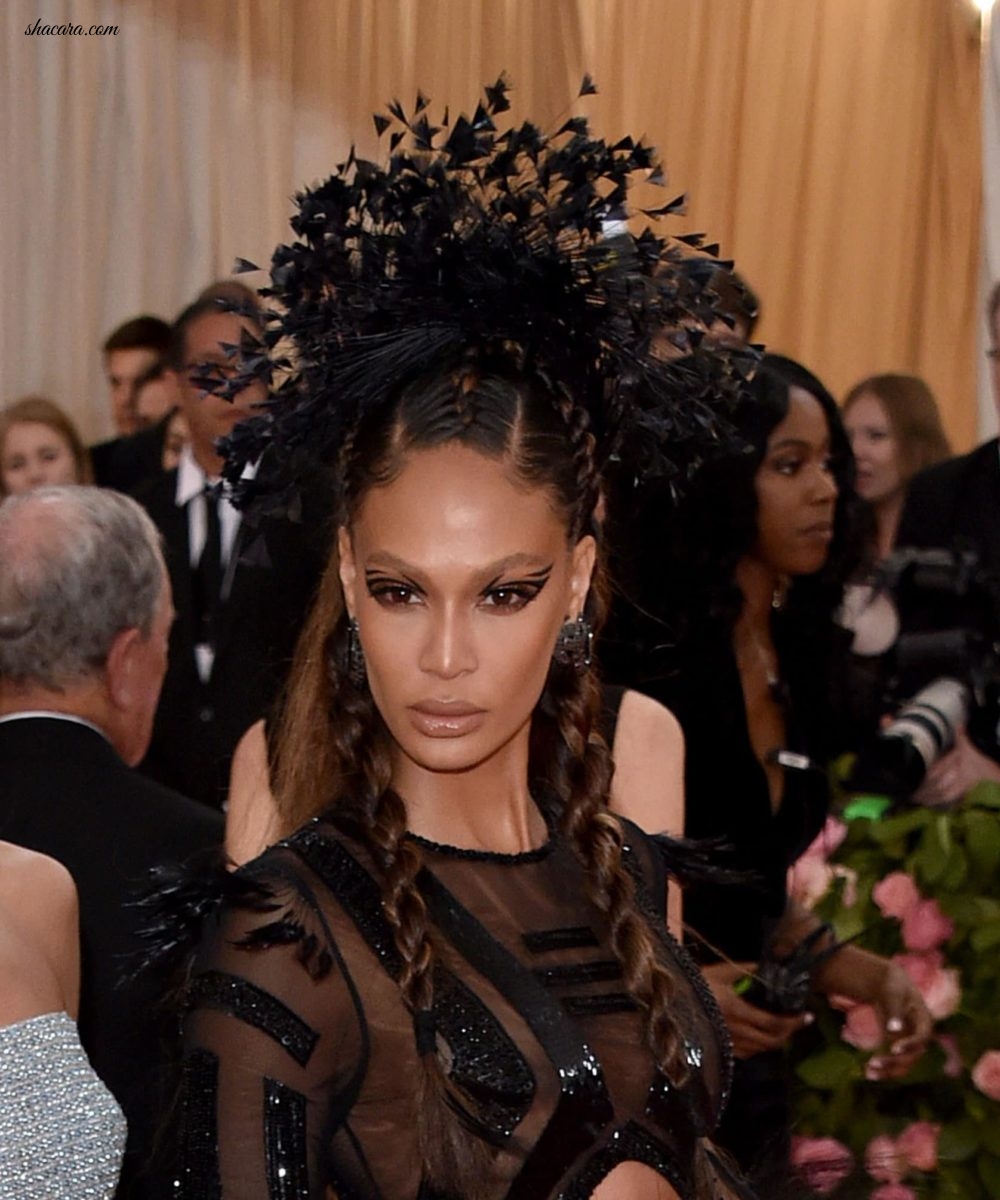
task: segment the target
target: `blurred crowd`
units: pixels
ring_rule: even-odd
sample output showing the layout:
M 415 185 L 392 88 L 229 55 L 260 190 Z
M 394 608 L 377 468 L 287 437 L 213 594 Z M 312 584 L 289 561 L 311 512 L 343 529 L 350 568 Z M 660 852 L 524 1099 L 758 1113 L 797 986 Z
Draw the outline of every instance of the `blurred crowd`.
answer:
M 608 733 L 624 780 L 633 760 L 662 761 L 640 825 L 728 847 L 737 883 L 691 886 L 684 900 L 684 932 L 727 1021 L 738 1060 L 733 1096 L 721 1139 L 746 1168 L 774 1181 L 786 1167 L 793 1125 L 786 1084 L 785 1050 L 811 1018 L 808 1009 L 740 990 L 765 959 L 786 960 L 814 930 L 788 898 L 785 874 L 822 827 L 830 803 L 825 766 L 845 750 L 858 754 L 857 791 L 879 791 L 896 803 L 952 807 L 981 781 L 1000 782 L 1000 514 L 1000 443 L 953 458 L 934 396 L 924 380 L 877 365 L 838 402 L 801 364 L 768 352 L 732 420 L 744 453 L 707 462 L 679 501 L 669 488 L 638 491 L 627 470 L 608 472 L 604 517 L 616 597 L 598 651 L 609 681 L 627 697 Z M 76 1015 L 87 1056 L 126 1116 L 129 1134 L 120 1197 L 166 1197 L 171 1183 L 154 1169 L 157 1117 L 166 1103 L 156 986 L 147 975 L 115 980 L 121 964 L 141 957 L 142 912 L 130 904 L 148 874 L 222 845 L 239 864 L 284 833 L 273 803 L 269 752 L 290 664 L 328 556 L 333 523 L 323 478 L 303 480 L 299 510 L 249 523 L 222 483 L 221 443 L 265 398 L 260 384 L 223 396 L 207 384 L 235 378 L 237 351 L 263 332 L 256 294 L 236 282 L 209 285 L 173 320 L 139 314 L 109 333 L 101 350 L 115 437 L 87 448 L 68 414 L 47 396 L 13 398 L 0 413 L 0 771 L 0 836 L 12 845 L 0 862 L 0 909 L 49 963 L 54 1006 Z M 885 1009 L 887 1043 L 869 1062 L 873 1078 L 898 1079 L 912 1066 L 929 1034 L 929 1019 L 912 985 L 883 959 L 851 946 L 852 952 L 809 963 L 813 992 L 860 997 Z M 740 277 L 726 273 L 717 284 L 728 314 L 704 334 L 703 352 L 752 346 L 760 302 Z M 54 868 L 17 857 L 29 851 L 49 856 L 69 870 L 41 883 L 47 906 L 80 907 L 81 977 L 52 931 L 73 926 L 65 912 L 37 934 L 19 870 L 35 881 Z M 50 615 L 25 664 L 4 646 L 29 601 Z M 988 303 L 995 390 L 1000 404 L 1000 286 Z M 647 712 L 627 698 L 638 693 L 658 703 Z M 32 1005 L 0 1010 L 0 1027 Z M 162 554 L 166 584 L 149 583 Z M 77 502 L 58 490 L 79 484 Z M 268 472 L 267 456 L 246 471 Z

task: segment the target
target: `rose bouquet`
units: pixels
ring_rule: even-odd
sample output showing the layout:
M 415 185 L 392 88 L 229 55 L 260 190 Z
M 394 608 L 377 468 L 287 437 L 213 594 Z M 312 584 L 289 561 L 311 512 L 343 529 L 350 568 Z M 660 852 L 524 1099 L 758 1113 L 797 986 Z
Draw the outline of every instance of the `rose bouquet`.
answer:
M 975 1200 L 1000 1196 L 1000 784 L 981 784 L 952 812 L 917 807 L 891 813 L 881 798 L 856 798 L 825 829 L 789 874 L 792 894 L 832 924 L 839 935 L 896 960 L 917 984 L 936 1022 L 935 1039 L 920 1063 L 900 1082 L 873 1082 L 866 1077 L 866 1062 L 881 1041 L 879 1016 L 870 1006 L 834 999 L 794 1048 L 796 1085 L 794 1159 L 813 1191 L 833 1197 L 870 1197 L 874 1200 Z

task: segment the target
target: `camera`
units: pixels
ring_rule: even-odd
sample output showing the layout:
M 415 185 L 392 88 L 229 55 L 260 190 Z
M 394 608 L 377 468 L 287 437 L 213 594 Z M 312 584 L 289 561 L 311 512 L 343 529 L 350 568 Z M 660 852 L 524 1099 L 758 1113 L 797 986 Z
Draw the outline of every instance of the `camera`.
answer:
M 997 716 L 1000 711 L 1000 576 L 981 568 L 975 552 L 960 550 L 904 550 L 886 559 L 871 594 L 870 610 L 877 614 L 877 623 L 858 622 L 855 630 L 853 691 L 857 709 L 867 714 L 871 726 L 886 712 L 894 714 L 888 724 L 863 744 L 848 785 L 853 789 L 883 793 L 905 799 L 917 789 L 932 765 L 954 745 L 957 730 L 964 725 L 989 754 L 998 755 Z M 848 623 L 864 613 L 856 605 Z

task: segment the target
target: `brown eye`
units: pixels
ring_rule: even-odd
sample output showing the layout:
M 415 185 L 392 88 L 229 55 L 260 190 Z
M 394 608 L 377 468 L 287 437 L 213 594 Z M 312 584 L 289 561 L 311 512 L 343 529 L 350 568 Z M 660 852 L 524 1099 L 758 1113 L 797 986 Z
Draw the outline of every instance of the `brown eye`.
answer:
M 528 604 L 535 599 L 541 589 L 539 585 L 531 584 L 516 584 L 491 589 L 483 594 L 483 602 L 488 607 L 505 612 L 513 612 L 521 610 Z

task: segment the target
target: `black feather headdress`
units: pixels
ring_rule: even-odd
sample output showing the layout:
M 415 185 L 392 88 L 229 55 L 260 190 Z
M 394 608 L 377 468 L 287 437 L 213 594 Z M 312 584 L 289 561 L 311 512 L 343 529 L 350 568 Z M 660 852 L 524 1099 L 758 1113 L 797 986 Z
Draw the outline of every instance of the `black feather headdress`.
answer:
M 586 119 L 574 116 L 550 135 L 528 122 L 500 130 L 496 118 L 509 109 L 507 81 L 501 76 L 471 115 L 433 125 L 420 94 L 409 117 L 397 100 L 374 119 L 380 138 L 388 134 L 388 162 L 383 166 L 351 154 L 329 179 L 299 194 L 292 226 L 298 240 L 278 247 L 272 258 L 262 339 L 247 336 L 238 351 L 242 370 L 218 389 L 233 394 L 253 377 L 264 378 L 270 395 L 260 414 L 236 427 L 227 444 L 227 476 L 238 485 L 244 464 L 268 450 L 287 486 L 316 461 L 331 464 L 361 418 L 400 383 L 455 355 L 509 356 L 521 370 L 536 371 L 586 409 L 605 458 L 624 422 L 630 427 L 639 472 L 679 476 L 718 430 L 718 415 L 752 361 L 699 352 L 700 333 L 720 317 L 712 281 L 723 266 L 699 235 L 669 239 L 646 228 L 638 236 L 628 232 L 628 190 L 635 179 L 662 186 L 664 178 L 652 149 L 628 137 L 611 145 L 591 135 Z M 680 199 L 643 211 L 653 219 L 680 210 Z M 242 484 L 245 502 L 262 485 Z M 586 77 L 580 95 L 595 90 Z

